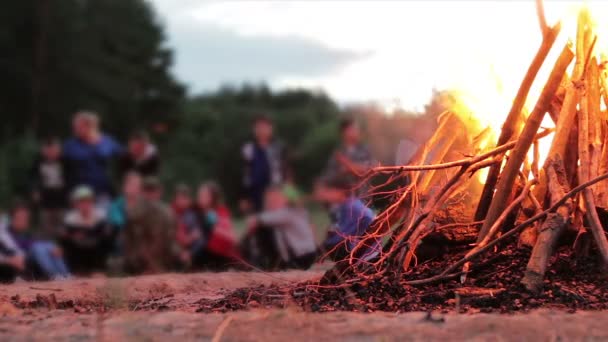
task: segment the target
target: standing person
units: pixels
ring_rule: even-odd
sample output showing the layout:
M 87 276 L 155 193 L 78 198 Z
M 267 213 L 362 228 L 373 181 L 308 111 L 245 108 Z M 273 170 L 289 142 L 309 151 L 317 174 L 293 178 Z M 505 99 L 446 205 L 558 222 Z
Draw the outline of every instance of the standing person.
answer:
M 329 253 L 330 258 L 336 261 L 340 261 L 347 257 L 358 243 L 362 241 L 369 227 L 375 219 L 375 215 L 372 210 L 365 205 L 360 199 L 354 196 L 350 183 L 347 179 L 341 178 L 334 179 L 325 179 L 318 183 L 315 188 L 315 198 L 319 201 L 326 203 L 332 208 L 331 214 L 332 222 L 332 226 L 326 238 L 321 247 L 323 251 Z M 361 253 L 360 257 L 364 259 L 370 259 L 376 256 L 381 250 L 381 240 L 372 238 L 366 248 L 361 249 Z
M 256 242 L 252 247 L 257 249 L 257 253 L 250 253 L 254 255 L 253 262 L 263 267 L 273 269 L 275 264 L 280 269 L 287 268 L 308 269 L 314 262 L 317 256 L 314 235 L 307 213 L 298 208 L 291 207 L 283 188 L 279 186 L 273 186 L 268 189 L 265 195 L 265 208 L 262 212 L 247 219 L 248 235 Z M 273 239 L 265 244 L 259 233 L 265 230 Z M 255 259 L 262 261 L 257 263 Z
M 361 134 L 359 125 L 353 118 L 344 118 L 340 124 L 340 128 L 341 144 L 334 152 L 328 163 L 324 178 L 334 179 L 343 177 L 350 183 L 352 187 L 356 186 L 364 173 L 372 166 L 373 160 L 368 148 L 361 141 Z M 358 193 L 365 192 L 362 188 Z
M 257 212 L 263 209 L 263 200 L 264 194 L 267 188 L 272 185 L 281 184 L 284 180 L 284 153 L 281 145 L 273 139 L 273 123 L 267 116 L 258 116 L 253 123 L 253 129 L 254 141 L 246 143 L 242 148 L 242 155 L 244 163 L 244 175 L 243 179 L 244 197 L 241 201 L 241 210 L 247 212 L 252 210 Z
M 111 161 L 120 156 L 122 152 L 122 148 L 114 139 L 100 131 L 100 123 L 97 115 L 90 112 L 79 112 L 74 116 L 73 123 L 73 130 L 74 136 L 66 141 L 64 145 L 63 151 L 67 169 L 67 178 L 69 190 L 72 191 L 78 186 L 83 185 L 89 186 L 95 193 L 100 205 L 107 205 L 114 193 L 109 171 Z
M 206 182 L 199 187 L 195 204 L 192 209 L 185 214 L 183 219 L 184 229 L 186 233 L 185 239 L 182 240 L 186 249 L 182 256 L 183 261 L 197 267 L 216 269 L 224 268 L 234 264 L 238 257 L 236 246 L 236 239 L 229 210 L 223 204 L 221 198 L 221 190 L 215 182 Z
M 97 206 L 95 195 L 92 189 L 86 185 L 77 187 L 72 193 L 71 197 L 72 207 L 66 215 L 64 223 L 63 231 L 60 237 L 60 243 L 63 248 L 67 262 L 70 267 L 74 272 L 86 274 L 97 271 L 101 271 L 105 270 L 107 258 L 112 250 L 115 236 L 114 231 L 110 226 L 107 220 L 107 214 L 105 210 Z
M 143 131 L 136 131 L 130 135 L 127 146 L 127 153 L 122 155 L 119 161 L 119 173 L 122 179 L 128 172 L 137 172 L 143 177 L 158 176 L 160 167 L 160 159 L 157 147 L 151 142 L 148 134 Z
M 161 201 L 162 189 L 158 180 L 154 178 L 148 178 L 142 181 L 138 173 L 130 173 L 125 180 L 126 216 L 126 223 L 123 233 L 125 264 L 125 270 L 132 274 L 148 274 L 165 272 L 171 269 L 175 264 L 179 250 L 175 242 L 175 222 L 170 208 Z
M 25 204 L 18 204 L 12 207 L 9 231 L 18 247 L 16 254 L 22 254 L 26 256 L 26 263 L 28 270 L 24 273 L 30 273 L 34 278 L 38 278 L 38 275 L 45 279 L 64 279 L 70 277 L 68 268 L 63 258 L 62 250 L 54 243 L 50 241 L 32 239 L 30 235 L 31 231 L 30 209 Z
M 41 210 L 41 215 L 40 219 L 43 236 L 48 238 L 55 237 L 62 224 L 63 216 L 65 210 L 67 206 L 67 194 L 65 174 L 65 167 L 62 157 L 61 143 L 58 138 L 53 137 L 43 141 L 40 148 L 40 155 L 34 164 L 31 174 L 32 183 L 32 197 Z

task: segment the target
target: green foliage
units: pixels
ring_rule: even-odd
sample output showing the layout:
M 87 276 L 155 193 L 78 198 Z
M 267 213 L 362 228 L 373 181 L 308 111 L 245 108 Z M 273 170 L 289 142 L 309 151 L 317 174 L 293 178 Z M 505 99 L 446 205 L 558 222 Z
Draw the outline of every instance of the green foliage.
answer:
M 24 136 L 7 138 L 4 143 L 0 144 L 0 206 L 5 207 L 10 204 L 13 198 L 14 194 L 25 194 L 27 190 L 27 185 L 29 181 L 29 170 L 36 155 L 36 142 L 30 133 Z
M 48 134 L 65 136 L 69 133 L 71 116 L 82 108 L 101 113 L 104 130 L 122 139 L 134 129 L 146 128 L 151 131 L 162 152 L 163 176 L 170 190 L 177 181 L 194 185 L 206 179 L 218 180 L 224 188 L 229 203 L 235 203 L 241 183 L 241 145 L 250 138 L 251 122 L 256 115 L 267 114 L 275 123 L 276 135 L 286 146 L 295 181 L 305 188 L 320 174 L 338 140 L 338 121 L 342 115 L 356 115 L 364 124 L 372 152 L 381 162 L 390 163 L 394 158 L 394 149 L 403 137 L 420 143 L 436 125 L 434 121 L 446 102 L 445 93 L 435 92 L 424 117 L 418 113 L 400 113 L 390 116 L 377 108 L 362 107 L 343 111 L 323 93 L 299 89 L 274 92 L 265 86 L 246 85 L 238 88 L 227 87 L 211 93 L 184 99 L 184 88 L 170 73 L 173 57 L 172 51 L 166 47 L 163 28 L 146 0 L 21 0 L 4 2 L 0 15 L 0 50 L 8 52 L 0 55 L 0 112 L 3 124 L 0 139 L 0 205 L 5 205 L 14 194 L 24 194 L 29 170 L 35 154 L 35 138 Z
M 221 183 L 229 200 L 233 202 L 238 195 L 241 178 L 241 145 L 250 138 L 251 124 L 254 117 L 262 113 L 271 117 L 275 123 L 276 136 L 287 146 L 288 154 L 296 179 L 304 185 L 309 185 L 314 177 L 321 171 L 338 139 L 337 124 L 339 113 L 337 106 L 325 95 L 302 90 L 292 90 L 273 93 L 264 86 L 245 86 L 239 89 L 225 88 L 217 93 L 199 96 L 186 102 L 181 122 L 176 130 L 170 133 L 164 149 L 164 175 L 168 185 L 182 181 L 193 185 L 205 179 L 215 179 Z
M 123 137 L 132 126 L 147 126 L 161 122 L 170 124 L 176 122 L 177 105 L 183 96 L 183 87 L 168 73 L 172 62 L 172 52 L 163 46 L 165 39 L 163 30 L 149 4 L 143 0 L 106 0 L 102 1 L 80 0 L 22 0 L 3 3 L 3 9 L 0 13 L 0 50 L 10 52 L 0 57 L 0 76 L 3 80 L 0 90 L 0 112 L 4 123 L 13 133 L 31 131 L 38 135 L 68 133 L 70 116 L 79 109 L 97 110 L 104 118 L 106 128 Z

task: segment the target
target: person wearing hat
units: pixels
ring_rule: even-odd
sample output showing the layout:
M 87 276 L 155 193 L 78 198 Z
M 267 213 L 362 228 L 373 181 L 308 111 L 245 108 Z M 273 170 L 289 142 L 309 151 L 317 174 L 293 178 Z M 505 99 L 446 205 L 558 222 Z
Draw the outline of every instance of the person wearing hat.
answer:
M 86 185 L 82 185 L 75 188 L 71 194 L 70 198 L 71 202 L 71 208 L 66 215 L 64 222 L 64 226 L 60 235 L 60 243 L 63 248 L 68 265 L 72 269 L 74 273 L 86 274 L 105 270 L 106 260 L 113 246 L 114 235 L 113 230 L 108 223 L 105 210 L 97 207 L 95 194 L 92 188 Z

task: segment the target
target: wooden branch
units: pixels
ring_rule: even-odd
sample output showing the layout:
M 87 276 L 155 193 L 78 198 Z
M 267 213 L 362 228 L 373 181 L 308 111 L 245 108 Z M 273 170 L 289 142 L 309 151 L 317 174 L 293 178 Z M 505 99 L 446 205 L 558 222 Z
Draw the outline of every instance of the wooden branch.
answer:
M 602 154 L 603 139 L 602 128 L 603 121 L 601 117 L 600 108 L 600 98 L 599 69 L 595 57 L 591 57 L 585 79 L 585 84 L 586 94 L 584 106 L 588 116 L 589 130 L 589 154 L 590 162 L 589 177 L 593 178 L 600 174 L 600 161 Z M 599 187 L 597 185 L 591 188 L 599 197 Z
M 483 240 L 478 243 L 473 249 L 466 254 L 465 258 L 476 253 L 479 250 L 486 246 L 493 238 L 502 226 L 505 221 L 513 211 L 517 210 L 520 206 L 523 201 L 527 198 L 530 190 L 533 185 L 537 184 L 537 180 L 532 180 L 527 183 L 522 190 L 518 197 L 507 207 L 493 224 Z M 466 277 L 466 273 L 469 271 L 470 265 L 469 263 L 465 263 L 463 267 L 463 276 L 460 281 L 464 283 Z
M 546 113 L 551 101 L 568 66 L 574 57 L 570 44 L 567 44 L 562 51 L 536 104 L 526 123 L 514 149 L 512 150 L 496 187 L 496 192 L 492 201 L 485 221 L 480 231 L 478 241 L 482 241 L 495 221 L 500 215 L 507 205 L 507 200 L 521 165 L 534 139 L 535 135 L 539 128 L 543 118 Z
M 550 29 L 547 23 L 544 8 L 543 0 L 536 0 L 536 5 L 537 15 L 539 22 L 540 29 L 543 36 L 544 37 L 548 34 Z
M 413 225 L 407 230 L 412 233 L 408 236 L 403 237 L 402 241 L 407 243 L 407 252 L 403 263 L 403 267 L 406 271 L 408 269 L 417 247 L 425 236 L 432 232 L 433 228 L 431 223 L 432 215 L 437 209 L 443 205 L 457 187 L 456 185 L 463 181 L 463 176 L 468 172 L 471 178 L 475 172 L 482 168 L 488 167 L 497 162 L 493 160 L 485 160 L 471 166 L 470 169 L 466 167 L 462 167 L 457 174 L 452 177 L 437 194 L 434 199 L 427 204 L 425 213 L 426 215 L 416 222 L 418 224 Z
M 543 282 L 549 260 L 555 249 L 558 239 L 566 227 L 572 212 L 573 206 L 570 200 L 559 207 L 555 213 L 549 213 L 546 219 L 540 228 L 540 232 L 527 266 L 522 283 L 528 290 L 537 293 L 542 289 Z M 567 193 L 568 187 L 568 182 L 563 162 L 560 158 L 549 161 L 547 172 L 551 198 L 551 203 L 555 203 Z
M 592 160 L 591 151 L 594 147 L 590 142 L 590 138 L 593 134 L 593 125 L 589 121 L 594 112 L 595 103 L 593 97 L 590 98 L 589 89 L 585 89 L 586 91 L 582 99 L 578 119 L 578 142 L 579 156 L 578 179 L 581 184 L 592 177 Z M 586 217 L 592 234 L 604 263 L 608 266 L 608 240 L 602 225 L 598 217 L 594 193 L 592 188 L 586 188 L 582 194 Z M 588 28 L 589 24 L 589 14 L 587 10 L 582 9 L 579 15 L 578 30 L 577 39 L 580 39 L 581 31 L 583 36 L 582 43 L 577 42 L 577 52 L 586 53 L 591 53 L 592 44 L 590 41 L 591 32 Z M 590 69 L 584 74 L 588 75 L 592 72 Z M 589 85 L 587 78 L 584 85 Z M 584 60 L 587 61 L 587 55 Z
M 457 134 L 450 134 L 445 136 L 443 141 L 441 145 L 434 152 L 433 159 L 431 160 L 431 164 L 436 164 L 442 162 L 445 157 L 449 151 L 457 137 Z M 423 194 L 428 193 L 428 189 L 430 185 L 436 170 L 427 170 L 419 179 L 417 186 L 417 189 L 419 189 L 419 193 Z
M 583 200 L 586 213 L 586 217 L 592 234 L 604 263 L 608 266 L 608 240 L 602 225 L 597 214 L 597 209 L 595 203 L 594 193 L 592 188 L 588 188 L 583 191 Z M 581 109 L 579 112 L 579 152 L 580 164 L 578 170 L 578 176 L 579 182 L 584 182 L 590 178 L 591 171 L 590 168 L 590 151 L 591 147 L 589 144 L 589 125 L 588 102 L 586 98 L 582 103 Z
M 426 160 L 429 154 L 441 138 L 445 135 L 447 130 L 449 126 L 447 124 L 450 118 L 454 115 L 452 112 L 446 111 L 439 116 L 438 121 L 438 126 L 433 134 L 419 149 L 408 164 L 413 165 L 421 165 L 426 164 Z M 410 180 L 413 184 L 416 184 L 421 174 L 420 172 L 416 172 L 411 175 Z M 417 171 L 422 171 L 420 170 L 414 170 Z
M 555 134 L 546 160 L 540 173 L 539 184 L 535 188 L 533 192 L 534 196 L 541 202 L 546 196 L 547 188 L 547 179 L 545 171 L 548 166 L 547 162 L 554 159 L 559 158 L 563 160 L 565 165 L 568 165 L 566 153 L 572 154 L 573 146 L 571 142 L 573 128 L 576 124 L 577 105 L 579 104 L 582 90 L 584 86 L 583 78 L 587 59 L 586 54 L 587 50 L 585 46 L 585 24 L 586 16 L 582 13 L 579 14 L 576 38 L 576 58 L 572 76 L 572 80 L 567 87 L 565 96 L 556 126 Z M 568 171 L 568 166 L 565 170 Z
M 501 133 L 497 142 L 497 146 L 504 145 L 512 139 L 517 137 L 521 120 L 521 115 L 531 87 L 538 73 L 554 43 L 561 29 L 561 24 L 558 23 L 543 35 L 543 40 L 521 83 L 505 122 L 502 127 Z M 476 221 L 485 219 L 493 197 L 496 184 L 502 167 L 499 165 L 489 169 L 488 175 L 483 189 L 475 216 Z
M 608 108 L 608 56 L 602 54 L 601 59 L 601 73 L 600 80 L 602 88 L 602 95 L 605 107 Z
M 502 154 L 514 148 L 517 142 L 518 141 L 511 141 L 494 149 L 476 156 L 459 160 L 438 164 L 416 165 L 394 166 L 385 166 L 375 167 L 369 172 L 371 174 L 415 171 L 436 170 L 452 168 L 471 165 L 483 160 Z M 554 130 L 546 129 L 535 135 L 535 140 L 541 139 L 549 135 Z M 369 174 L 365 177 L 369 177 Z

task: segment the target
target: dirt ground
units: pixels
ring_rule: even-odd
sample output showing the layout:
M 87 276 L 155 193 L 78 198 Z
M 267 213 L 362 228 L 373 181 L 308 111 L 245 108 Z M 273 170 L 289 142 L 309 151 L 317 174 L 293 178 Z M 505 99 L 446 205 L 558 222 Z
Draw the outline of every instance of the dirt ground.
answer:
M 426 313 L 355 313 L 351 312 L 307 313 L 295 304 L 282 309 L 260 307 L 245 311 L 205 314 L 196 312 L 201 299 L 221 298 L 235 288 L 274 284 L 285 285 L 317 278 L 322 274 L 318 271 L 300 272 L 292 271 L 279 273 L 245 273 L 235 272 L 188 274 L 172 274 L 116 279 L 107 278 L 79 279 L 58 282 L 22 283 L 0 286 L 0 341 L 62 340 L 87 341 L 162 341 L 179 337 L 180 342 L 194 340 L 237 341 L 314 341 L 337 340 L 360 341 L 449 340 L 515 340 L 519 341 L 592 340 L 608 340 L 608 312 L 578 312 L 573 314 L 562 311 L 540 310 L 525 314 L 508 315 L 490 314 L 461 315 L 435 313 L 429 318 Z

